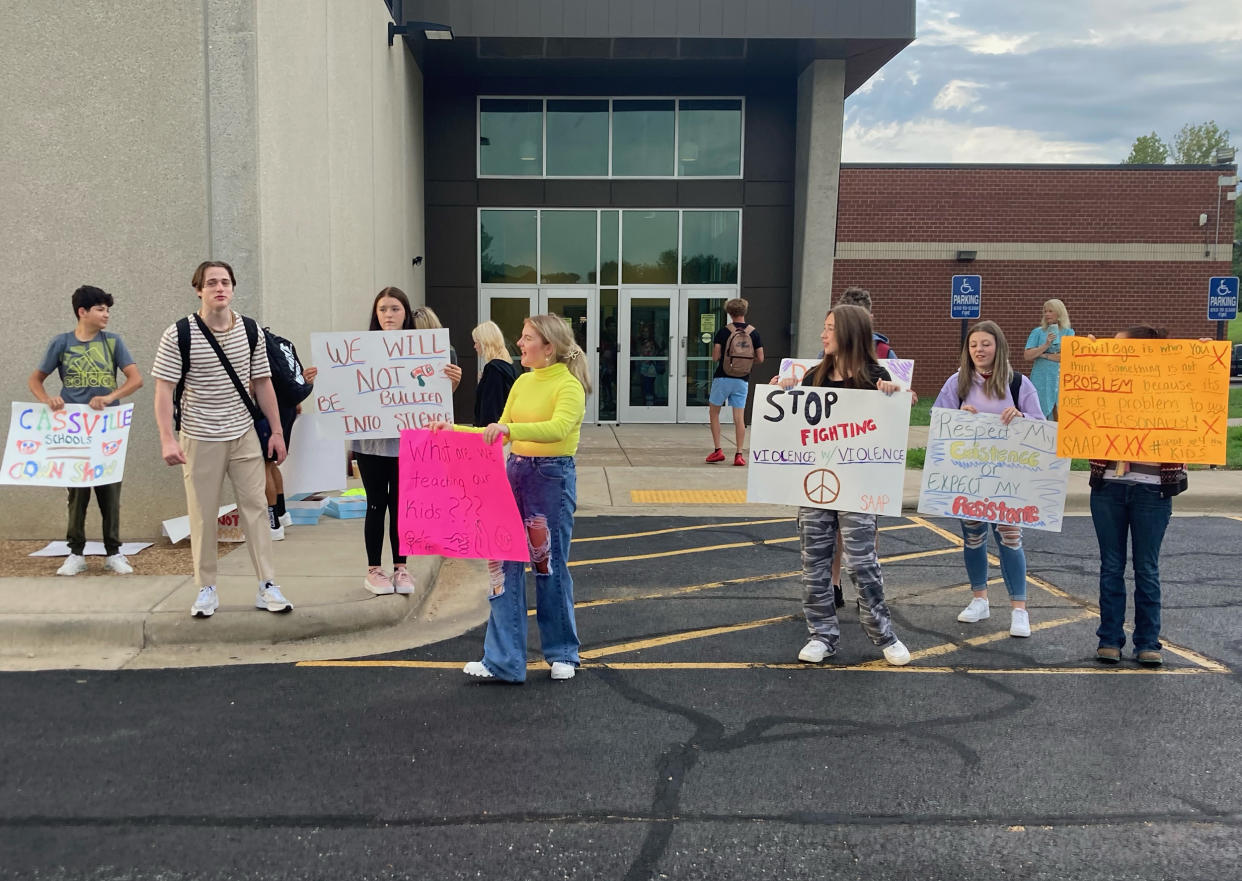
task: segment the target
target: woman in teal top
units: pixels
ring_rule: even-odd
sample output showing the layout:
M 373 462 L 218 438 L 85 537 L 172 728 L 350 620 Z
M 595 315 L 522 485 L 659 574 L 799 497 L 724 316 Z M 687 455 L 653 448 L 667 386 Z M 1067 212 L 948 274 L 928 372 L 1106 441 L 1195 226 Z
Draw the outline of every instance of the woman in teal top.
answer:
M 1043 319 L 1040 325 L 1032 330 L 1026 342 L 1024 354 L 1026 360 L 1032 363 L 1030 378 L 1038 393 L 1040 404 L 1046 419 L 1054 419 L 1058 396 L 1062 337 L 1074 335 L 1065 306 L 1060 299 L 1049 299 L 1043 305 Z

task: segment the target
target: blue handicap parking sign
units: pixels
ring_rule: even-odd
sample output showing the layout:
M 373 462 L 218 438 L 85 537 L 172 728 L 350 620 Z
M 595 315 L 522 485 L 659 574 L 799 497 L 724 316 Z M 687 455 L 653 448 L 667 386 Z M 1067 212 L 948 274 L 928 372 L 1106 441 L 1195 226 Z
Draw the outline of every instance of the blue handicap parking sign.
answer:
M 1208 319 L 1215 321 L 1226 321 L 1233 320 L 1237 317 L 1239 293 L 1239 279 L 1236 275 L 1226 277 L 1213 277 L 1209 279 L 1208 300 Z
M 951 300 L 951 317 L 955 319 L 978 319 L 981 315 L 981 275 L 956 275 L 952 277 Z

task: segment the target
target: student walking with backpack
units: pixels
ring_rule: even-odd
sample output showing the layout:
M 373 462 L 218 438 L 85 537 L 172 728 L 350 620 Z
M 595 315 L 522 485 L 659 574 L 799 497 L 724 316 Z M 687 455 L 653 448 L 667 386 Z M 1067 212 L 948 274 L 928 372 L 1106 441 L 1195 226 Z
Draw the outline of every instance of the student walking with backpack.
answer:
M 287 453 L 263 334 L 254 321 L 231 310 L 236 280 L 231 265 L 222 261 L 204 261 L 195 271 L 191 282 L 202 304 L 197 313 L 166 328 L 160 340 L 152 373 L 156 380 L 155 411 L 164 461 L 169 465 L 181 465 L 189 514 L 192 552 L 198 594 L 191 609 L 192 617 L 211 617 L 217 609 L 217 524 L 220 492 L 225 478 L 231 479 L 239 516 L 258 583 L 255 607 L 272 612 L 288 612 L 293 608 L 275 582 L 271 535 L 266 512 L 264 454 L 279 464 Z M 265 416 L 271 431 L 264 450 L 256 430 L 256 408 Z M 188 338 L 188 356 L 183 363 L 180 338 Z M 247 387 L 253 387 L 258 405 L 251 399 Z
M 742 451 L 745 443 L 745 411 L 751 371 L 755 365 L 763 363 L 764 353 L 758 330 L 745 322 L 749 304 L 745 299 L 735 298 L 726 302 L 725 307 L 730 323 L 717 332 L 713 341 L 713 358 L 717 363 L 709 395 L 709 417 L 714 449 L 706 458 L 707 463 L 725 462 L 726 457 L 721 448 L 720 410 L 727 404 L 732 407 L 736 449 L 733 465 L 745 466 L 745 459 Z
M 964 410 L 968 412 L 998 414 L 1006 426 L 1016 417 L 1044 420 L 1038 393 L 1030 380 L 1014 371 L 1009 361 L 1009 346 L 998 324 L 984 320 L 971 327 L 961 351 L 959 371 L 947 378 L 932 407 Z M 1011 603 L 1010 636 L 1029 637 L 1031 632 L 1026 604 L 1026 560 L 1021 537 L 1021 528 L 1017 525 L 993 523 L 991 527 L 998 543 L 1001 570 Z M 959 622 L 974 623 L 987 619 L 990 615 L 987 585 L 989 573 L 987 533 L 988 523 L 962 519 L 964 561 L 973 594 L 970 604 L 956 617 Z

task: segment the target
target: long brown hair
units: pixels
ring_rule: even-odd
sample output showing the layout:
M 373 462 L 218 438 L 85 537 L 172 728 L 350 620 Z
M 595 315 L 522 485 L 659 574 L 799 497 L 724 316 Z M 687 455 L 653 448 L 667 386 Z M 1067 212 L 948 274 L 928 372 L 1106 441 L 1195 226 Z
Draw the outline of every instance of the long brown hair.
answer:
M 827 313 L 833 317 L 837 352 L 833 355 L 826 355 L 815 369 L 813 383 L 821 387 L 836 371 L 842 375 L 845 387 L 872 389 L 877 388 L 873 378 L 878 364 L 876 357 L 870 313 L 864 307 L 848 304 L 839 304 Z
M 389 286 L 379 291 L 372 303 L 370 318 L 369 330 L 374 331 L 381 330 L 377 310 L 380 301 L 385 298 L 392 298 L 398 300 L 403 306 L 405 312 L 402 329 L 414 329 L 411 307 L 408 298 L 404 292 L 397 287 Z
M 970 327 L 962 346 L 958 376 L 958 401 L 965 401 L 976 373 L 974 363 L 969 354 L 970 339 L 975 334 L 980 332 L 987 333 L 994 338 L 996 352 L 992 375 L 985 380 L 983 388 L 986 397 L 1003 400 L 1009 393 L 1009 386 L 1013 376 L 1013 370 L 1009 361 L 1009 347 L 1002 330 L 994 321 L 983 320 Z

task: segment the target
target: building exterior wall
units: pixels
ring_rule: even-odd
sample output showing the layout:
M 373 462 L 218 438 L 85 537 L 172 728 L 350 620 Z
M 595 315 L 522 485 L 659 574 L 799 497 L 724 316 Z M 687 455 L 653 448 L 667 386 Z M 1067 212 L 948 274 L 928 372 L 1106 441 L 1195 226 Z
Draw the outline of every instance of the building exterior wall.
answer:
M 983 281 L 983 317 L 997 322 L 1006 334 L 1015 368 L 1030 372 L 1021 352 L 1028 334 L 1040 321 L 1043 301 L 1053 297 L 1064 300 L 1076 333 L 1111 334 L 1133 323 L 1152 323 L 1175 337 L 1215 336 L 1215 324 L 1206 320 L 1208 278 L 1229 273 L 1234 204 L 1220 198 L 1220 240 L 1216 243 L 1217 176 L 1230 170 L 1215 168 L 1022 167 L 842 166 L 834 292 L 859 284 L 872 292 L 877 330 L 888 335 L 900 356 L 916 359 L 915 386 L 920 395 L 934 394 L 958 365 L 961 321 L 949 318 L 949 296 L 953 274 L 980 274 Z M 977 259 L 968 263 L 956 261 L 957 250 L 975 250 Z M 1208 223 L 1200 227 L 1199 214 L 1208 214 Z
M 191 5 L 139 0 L 118 4 L 33 1 L 0 5 L 0 196 L 6 207 L 0 225 L 7 263 L 6 317 L 22 332 L 8 334 L 11 370 L 0 386 L 7 401 L 30 400 L 25 382 L 54 334 L 73 328 L 69 296 L 81 284 L 97 284 L 117 297 L 109 329 L 123 336 L 147 382 L 137 395 L 122 501 L 123 539 L 156 537 L 162 521 L 186 511 L 180 471 L 162 464 L 152 408 L 154 381 L 149 374 L 159 336 L 172 321 L 197 307 L 189 279 L 197 263 L 212 256 L 233 263 L 240 279 L 235 305 L 305 347 L 313 330 L 361 326 L 378 287 L 396 283 L 421 302 L 420 272 L 410 261 L 422 252 L 421 76 L 405 44 L 387 45 L 388 12 L 382 0 L 356 4 L 275 0 L 212 0 Z M 59 489 L 0 486 L 0 537 L 63 538 L 66 496 Z M 45 384 L 51 394 L 60 390 L 55 375 Z M 91 511 L 87 534 L 97 529 L 97 513 Z
M 476 368 L 470 333 L 478 321 L 478 207 L 703 208 L 742 208 L 740 292 L 750 303 L 749 320 L 760 329 L 767 352 L 789 350 L 794 173 L 795 82 L 786 79 L 682 81 L 632 79 L 614 84 L 543 79 L 522 80 L 519 93 L 513 83 L 463 78 L 428 79 L 426 86 L 426 112 L 435 122 L 427 130 L 427 300 L 449 329 L 463 366 L 463 381 L 454 401 L 458 413 L 472 413 Z M 478 179 L 476 172 L 476 95 L 742 95 L 746 97 L 743 178 L 720 180 L 668 179 Z M 756 376 L 770 377 L 771 362 L 756 370 Z

